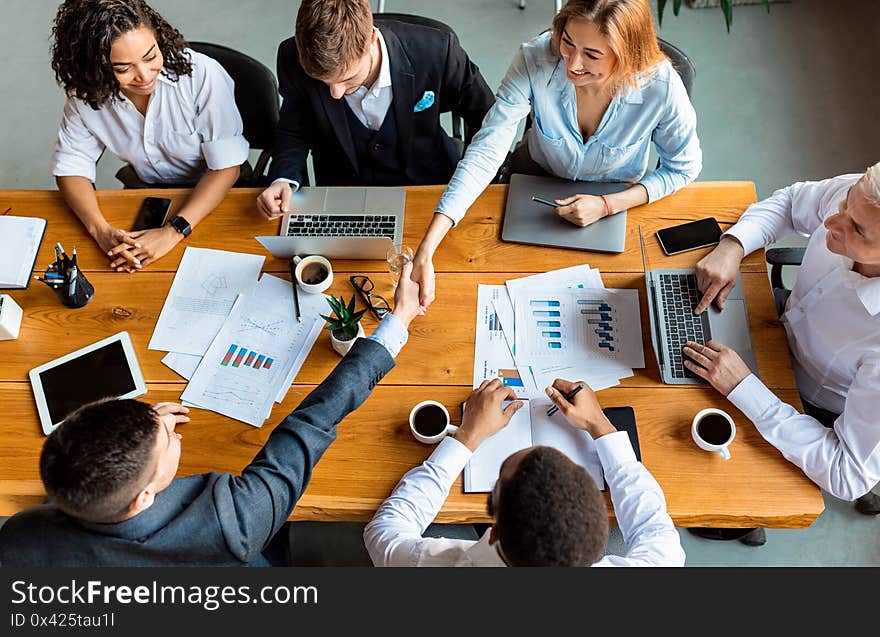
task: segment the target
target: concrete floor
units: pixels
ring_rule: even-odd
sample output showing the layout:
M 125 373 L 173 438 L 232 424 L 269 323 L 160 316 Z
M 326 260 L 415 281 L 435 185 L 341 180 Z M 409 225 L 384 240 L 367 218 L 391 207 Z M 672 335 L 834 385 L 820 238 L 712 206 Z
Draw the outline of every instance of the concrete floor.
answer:
M 770 16 L 759 6 L 735 6 L 732 33 L 726 34 L 720 9 L 683 10 L 678 18 L 669 13 L 659 34 L 689 53 L 698 68 L 693 97 L 704 154 L 702 180 L 739 179 L 755 181 L 760 198 L 794 181 L 862 171 L 880 158 L 880 128 L 875 123 L 880 104 L 874 60 L 880 59 L 880 3 L 869 0 L 798 0 L 794 3 L 774 4 Z M 0 147 L 8 149 L 0 159 L 0 188 L 53 188 L 48 165 L 64 98 L 53 79 L 49 63 L 49 38 L 57 1 L 1 0 L 0 59 L 8 60 L 0 69 Z M 851 505 L 826 497 L 826 511 L 810 529 L 768 531 L 768 544 L 755 550 L 736 543 L 709 542 L 681 532 L 690 565 L 880 565 L 880 519 L 856 515 Z M 526 11 L 517 10 L 514 0 L 387 1 L 386 10 L 421 14 L 439 19 L 452 26 L 492 87 L 497 87 L 518 44 L 548 27 L 554 10 L 551 0 L 529 0 Z M 189 39 L 215 41 L 246 52 L 274 70 L 277 44 L 292 33 L 298 1 L 266 0 L 244 4 L 234 0 L 183 3 L 172 0 L 153 0 L 152 4 Z M 120 163 L 106 156 L 99 167 L 98 188 L 118 188 L 113 174 Z

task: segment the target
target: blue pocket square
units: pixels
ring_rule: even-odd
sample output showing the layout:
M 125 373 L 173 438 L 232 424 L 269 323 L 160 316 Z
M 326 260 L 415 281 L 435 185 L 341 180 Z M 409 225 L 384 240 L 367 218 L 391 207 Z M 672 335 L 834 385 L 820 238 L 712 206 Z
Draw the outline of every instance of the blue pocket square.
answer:
M 420 100 L 416 103 L 412 112 L 417 113 L 423 111 L 429 108 L 433 105 L 435 100 L 435 96 L 433 91 L 425 91 L 423 95 Z

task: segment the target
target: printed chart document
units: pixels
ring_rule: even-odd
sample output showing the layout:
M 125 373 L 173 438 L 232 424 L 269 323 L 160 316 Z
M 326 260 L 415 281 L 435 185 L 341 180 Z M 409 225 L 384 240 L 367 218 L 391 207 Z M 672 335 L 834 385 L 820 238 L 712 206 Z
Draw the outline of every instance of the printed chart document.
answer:
M 501 320 L 496 310 L 495 301 L 503 300 L 508 308 L 510 304 L 505 286 L 479 284 L 478 289 L 473 385 L 475 389 L 485 380 L 499 378 L 516 392 L 518 397 L 530 397 L 535 390 L 531 383 L 526 384 L 527 376 L 520 374 L 510 350 L 508 342 L 502 329 Z
M 218 250 L 187 247 L 158 320 L 148 348 L 152 349 L 200 356 L 204 354 L 223 324 L 239 294 L 249 294 L 256 286 L 264 260 L 264 256 Z
M 550 417 L 545 414 L 552 404 L 548 399 L 527 400 L 525 405 L 515 413 L 507 427 L 485 440 L 471 457 L 463 472 L 463 490 L 468 493 L 492 491 L 500 473 L 501 465 L 513 453 L 532 446 L 550 446 L 561 451 L 572 460 L 586 469 L 600 490 L 604 489 L 604 475 L 595 443 L 589 434 L 570 425 L 559 412 Z
M 301 294 L 300 299 L 303 321 L 299 323 L 294 316 L 292 288 L 289 281 L 265 274 L 251 294 L 240 296 L 204 356 L 181 397 L 187 403 L 214 411 L 258 427 L 268 418 L 274 401 L 282 399 L 325 324 L 318 314 L 326 302 L 322 294 Z
M 21 289 L 28 287 L 31 275 L 47 224 L 46 219 L 5 215 L 0 217 L 0 288 Z

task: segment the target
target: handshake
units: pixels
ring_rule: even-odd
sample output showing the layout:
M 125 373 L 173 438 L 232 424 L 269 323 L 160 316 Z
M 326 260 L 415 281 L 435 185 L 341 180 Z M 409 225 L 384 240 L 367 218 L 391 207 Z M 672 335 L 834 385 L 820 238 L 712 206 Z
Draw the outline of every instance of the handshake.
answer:
M 408 328 L 413 319 L 426 313 L 428 307 L 420 301 L 420 285 L 412 279 L 413 265 L 410 261 L 403 266 L 394 296 L 394 308 L 392 313 Z

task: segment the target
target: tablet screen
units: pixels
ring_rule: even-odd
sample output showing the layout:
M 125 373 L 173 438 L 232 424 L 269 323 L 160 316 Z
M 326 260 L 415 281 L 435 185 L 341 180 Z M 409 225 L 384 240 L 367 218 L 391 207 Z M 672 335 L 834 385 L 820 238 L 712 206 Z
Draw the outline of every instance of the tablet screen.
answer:
M 42 372 L 39 375 L 52 423 L 57 424 L 82 405 L 104 398 L 122 396 L 136 389 L 122 343 L 116 340 L 104 346 Z

